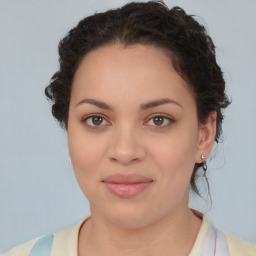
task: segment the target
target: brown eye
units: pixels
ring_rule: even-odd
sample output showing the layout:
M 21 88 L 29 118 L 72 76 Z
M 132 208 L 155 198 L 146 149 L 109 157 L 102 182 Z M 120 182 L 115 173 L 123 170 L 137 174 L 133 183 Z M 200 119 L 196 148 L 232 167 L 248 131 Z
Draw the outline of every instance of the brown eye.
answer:
M 103 119 L 103 118 L 99 116 L 94 116 L 96 117 L 92 117 L 92 123 L 97 126 L 98 125 L 100 125 L 102 123 Z
M 158 125 L 162 125 L 164 122 L 164 117 L 160 116 L 156 116 L 158 117 L 154 117 L 153 120 L 154 124 Z
M 154 127 L 155 128 L 165 128 L 172 124 L 175 121 L 171 118 L 163 115 L 156 115 L 152 117 L 151 117 L 148 122 L 149 125 Z
M 92 129 L 96 129 L 103 128 L 108 123 L 104 117 L 103 116 L 94 114 L 95 115 L 90 115 L 85 117 L 85 118 L 82 119 L 82 123 L 83 123 L 88 127 Z

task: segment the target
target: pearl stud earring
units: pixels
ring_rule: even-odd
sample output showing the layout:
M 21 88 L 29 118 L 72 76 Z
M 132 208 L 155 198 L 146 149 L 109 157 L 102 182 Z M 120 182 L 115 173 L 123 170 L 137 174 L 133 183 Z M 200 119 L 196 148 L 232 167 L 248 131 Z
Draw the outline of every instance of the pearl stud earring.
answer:
M 207 170 L 207 166 L 205 158 L 205 155 L 202 154 L 201 156 L 202 162 L 202 166 L 205 173 Z

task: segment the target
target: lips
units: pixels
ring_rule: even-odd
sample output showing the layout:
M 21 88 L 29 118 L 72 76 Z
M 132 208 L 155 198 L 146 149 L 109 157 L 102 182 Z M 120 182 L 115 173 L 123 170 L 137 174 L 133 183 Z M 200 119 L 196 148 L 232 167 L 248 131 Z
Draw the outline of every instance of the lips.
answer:
M 109 176 L 102 181 L 106 186 L 109 191 L 119 197 L 124 198 L 130 198 L 136 196 L 147 188 L 152 184 L 153 180 L 147 177 L 136 174 L 117 174 Z
M 104 182 L 111 183 L 128 184 L 144 183 L 148 182 L 152 182 L 153 180 L 147 177 L 136 174 L 117 174 L 109 176 L 102 181 Z

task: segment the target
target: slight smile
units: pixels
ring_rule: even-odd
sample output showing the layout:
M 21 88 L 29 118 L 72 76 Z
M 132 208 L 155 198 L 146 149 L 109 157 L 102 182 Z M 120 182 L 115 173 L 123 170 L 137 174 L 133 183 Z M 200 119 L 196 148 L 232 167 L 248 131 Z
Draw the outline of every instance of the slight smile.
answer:
M 119 197 L 124 198 L 130 198 L 134 197 L 143 191 L 152 184 L 153 180 L 147 177 L 136 174 L 117 174 L 109 176 L 102 181 L 105 184 L 109 191 Z

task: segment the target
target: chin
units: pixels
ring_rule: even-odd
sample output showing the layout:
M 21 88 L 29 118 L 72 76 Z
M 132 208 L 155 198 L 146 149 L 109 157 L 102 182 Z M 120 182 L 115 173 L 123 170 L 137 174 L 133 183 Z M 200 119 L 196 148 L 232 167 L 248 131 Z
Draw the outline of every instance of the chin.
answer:
M 149 217 L 148 211 L 144 211 L 140 209 L 137 206 L 136 208 L 132 207 L 127 207 L 123 206 L 118 209 L 114 209 L 112 208 L 110 212 L 106 213 L 105 212 L 105 216 L 108 220 L 108 221 L 117 226 L 121 228 L 132 229 L 137 229 L 142 228 L 151 224 L 152 220 L 151 219 L 146 217 L 147 216 Z

